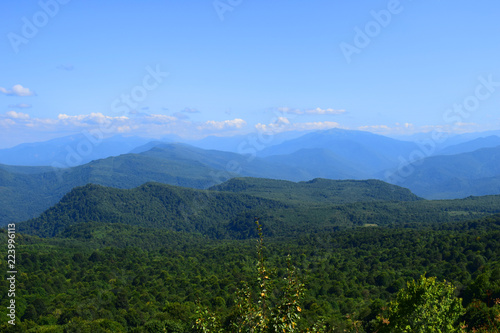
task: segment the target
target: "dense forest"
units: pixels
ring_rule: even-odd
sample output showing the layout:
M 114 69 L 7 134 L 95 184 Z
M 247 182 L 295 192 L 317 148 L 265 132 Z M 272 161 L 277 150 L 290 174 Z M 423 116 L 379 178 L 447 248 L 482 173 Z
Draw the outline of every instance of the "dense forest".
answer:
M 16 326 L 3 322 L 0 330 L 7 332 L 238 332 L 252 326 L 255 332 L 281 331 L 292 332 L 402 332 L 400 322 L 418 311 L 428 315 L 433 303 L 450 304 L 453 313 L 440 312 L 431 318 L 447 318 L 445 331 L 471 331 L 498 332 L 500 327 L 500 196 L 470 197 L 465 199 L 432 201 L 423 200 L 400 188 L 377 181 L 339 182 L 320 180 L 293 184 L 243 178 L 231 181 L 209 190 L 197 190 L 155 183 L 149 183 L 133 189 L 117 189 L 94 185 L 76 188 L 38 218 L 16 224 L 16 270 Z M 7 318 L 9 281 L 1 281 L 1 317 Z M 1 230 L 2 243 L 7 245 L 7 230 Z M 5 257 L 1 265 L 7 271 Z

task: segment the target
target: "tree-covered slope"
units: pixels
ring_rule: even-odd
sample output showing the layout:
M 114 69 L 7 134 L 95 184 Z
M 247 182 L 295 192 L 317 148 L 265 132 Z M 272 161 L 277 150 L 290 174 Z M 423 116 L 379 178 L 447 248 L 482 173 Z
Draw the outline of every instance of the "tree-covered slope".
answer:
M 314 185 L 324 180 L 318 180 L 309 184 L 304 182 L 303 186 L 311 186 L 309 193 L 302 194 L 296 189 L 288 193 L 296 193 L 296 199 L 284 198 L 279 191 L 265 195 L 208 190 L 197 190 L 156 183 L 148 183 L 133 189 L 119 189 L 91 184 L 73 189 L 57 204 L 46 211 L 40 217 L 18 224 L 20 231 L 45 237 L 52 237 L 65 232 L 71 226 L 89 222 L 106 224 L 117 223 L 132 225 L 144 228 L 160 228 L 168 230 L 198 233 L 213 239 L 240 239 L 256 237 L 255 229 L 251 221 L 256 217 L 263 218 L 265 232 L 271 236 L 292 237 L 304 233 L 312 232 L 317 233 L 368 226 L 419 228 L 429 222 L 438 223 L 466 220 L 500 212 L 500 196 L 472 197 L 467 199 L 435 201 L 420 200 L 414 201 L 385 201 L 349 202 L 349 195 L 359 200 L 359 192 L 345 188 L 343 194 L 346 198 L 341 202 L 333 203 L 326 199 L 332 192 L 314 189 Z M 372 186 L 375 190 L 380 184 L 375 180 Z M 322 199 L 318 199 L 322 193 L 326 193 Z
M 195 303 L 199 302 L 223 318 L 224 332 L 233 332 L 227 323 L 234 319 L 238 290 L 246 283 L 255 289 L 261 281 L 257 280 L 255 241 L 213 240 L 177 232 L 118 224 L 96 223 L 73 224 L 62 237 L 45 239 L 18 233 L 16 240 L 18 246 L 16 292 L 16 330 L 23 332 L 107 332 L 151 332 L 159 331 L 191 333 L 194 321 L 200 316 Z M 490 301 L 500 297 L 500 259 L 499 255 L 500 219 L 498 215 L 478 220 L 455 223 L 435 223 L 419 229 L 362 228 L 324 233 L 305 233 L 289 238 L 264 237 L 264 253 L 270 281 L 279 285 L 287 279 L 287 254 L 291 254 L 291 264 L 297 267 L 300 280 L 305 284 L 305 295 L 300 301 L 301 315 L 300 328 L 322 319 L 328 328 L 323 332 L 375 332 L 373 321 L 397 291 L 403 289 L 407 282 L 422 275 L 452 282 L 467 311 L 459 320 L 468 323 L 468 331 L 485 324 L 496 316 Z M 4 292 L 0 299 L 1 315 L 6 316 L 9 299 Z M 0 331 L 17 332 L 3 321 Z M 7 242 L 7 232 L 0 229 L 0 240 Z M 7 291 L 10 282 L 3 278 L 0 286 Z M 271 303 L 280 295 L 270 294 Z
M 73 224 L 90 222 L 111 223 L 119 223 L 150 228 L 156 228 L 205 234 L 218 238 L 230 233 L 234 230 L 226 230 L 230 221 L 244 211 L 256 212 L 274 210 L 284 207 L 283 203 L 267 199 L 241 194 L 221 193 L 190 189 L 157 183 L 148 183 L 133 189 L 119 189 L 90 184 L 83 187 L 76 188 L 62 198 L 60 202 L 43 213 L 40 217 L 18 224 L 20 232 L 32 233 L 45 237 L 55 236 Z M 249 223 L 249 229 L 254 227 Z
M 479 195 L 500 194 L 500 146 L 492 148 L 484 148 L 472 152 L 454 155 L 432 156 L 405 168 L 406 177 L 397 178 L 396 184 L 410 189 L 416 194 L 423 197 L 431 199 L 443 199 L 458 198 L 473 195 Z M 396 170 L 395 175 L 399 175 Z
M 420 199 L 416 196 L 407 189 L 396 186 L 377 180 L 335 180 L 318 178 L 304 182 L 295 182 L 280 180 L 257 178 L 233 178 L 225 182 L 211 187 L 210 190 L 249 194 L 274 199 L 303 203 L 331 203 L 336 204 L 354 202 L 379 201 L 415 201 Z
M 16 172 L 15 167 L 5 166 L 0 168 L 0 225 L 25 220 L 36 216 L 60 200 L 64 194 L 68 193 L 72 188 L 92 183 L 119 188 L 132 188 L 150 181 L 195 188 L 205 188 L 226 180 L 230 177 L 236 175 L 230 172 L 218 173 L 220 171 L 193 160 L 180 160 L 137 154 L 126 154 L 114 157 L 98 160 L 76 167 L 64 169 L 41 167 L 22 167 Z

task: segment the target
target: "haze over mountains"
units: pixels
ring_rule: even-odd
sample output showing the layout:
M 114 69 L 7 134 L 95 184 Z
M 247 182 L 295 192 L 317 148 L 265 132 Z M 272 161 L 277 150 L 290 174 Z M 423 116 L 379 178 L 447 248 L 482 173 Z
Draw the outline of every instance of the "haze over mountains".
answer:
M 127 153 L 137 146 L 145 144 L 151 140 L 138 137 L 133 137 L 115 136 L 105 139 L 99 138 L 88 133 L 84 134 L 72 135 L 37 143 L 24 143 L 11 148 L 4 149 L 0 149 L 0 164 L 27 166 L 44 166 L 71 167 L 84 164 L 94 160 Z
M 102 139 L 80 135 L 62 138 L 40 143 L 28 144 L 0 150 L 0 224 L 33 218 L 57 202 L 73 188 L 91 183 L 123 189 L 136 187 L 150 181 L 198 189 L 205 189 L 222 183 L 233 177 L 246 177 L 276 179 L 298 182 L 319 178 L 345 180 L 377 179 L 407 188 L 418 196 L 429 199 L 445 199 L 462 198 L 472 195 L 500 194 L 500 137 L 491 132 L 452 138 L 440 146 L 433 147 L 432 156 L 426 156 L 425 151 L 418 142 L 404 141 L 367 132 L 335 129 L 302 134 L 290 133 L 278 135 L 271 146 L 258 141 L 258 137 L 208 138 L 198 143 L 209 150 L 184 143 L 174 143 L 135 137 L 114 137 Z M 416 151 L 423 159 L 406 165 Z M 177 138 L 168 138 L 171 142 Z

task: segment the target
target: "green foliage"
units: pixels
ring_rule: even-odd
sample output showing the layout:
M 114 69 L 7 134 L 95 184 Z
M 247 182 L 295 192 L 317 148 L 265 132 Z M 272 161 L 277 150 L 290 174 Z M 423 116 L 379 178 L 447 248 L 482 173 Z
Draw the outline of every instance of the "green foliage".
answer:
M 480 196 L 490 194 L 497 194 L 500 190 L 500 146 L 495 147 L 479 149 L 461 154 L 453 155 L 439 155 L 426 158 L 422 160 L 422 164 L 417 167 L 406 177 L 398 184 L 400 185 L 409 188 L 415 193 L 426 198 L 431 199 L 458 198 L 470 195 Z
M 16 298 L 18 324 L 15 329 L 0 323 L 0 331 L 39 332 L 60 332 L 76 330 L 81 327 L 87 330 L 141 332 L 163 330 L 179 333 L 190 333 L 194 319 L 202 318 L 210 331 L 234 332 L 245 327 L 318 332 L 370 332 L 381 308 L 410 280 L 416 279 L 425 272 L 439 281 L 453 281 L 467 311 L 460 319 L 470 329 L 495 331 L 499 309 L 495 302 L 500 296 L 500 214 L 490 215 L 499 211 L 499 196 L 446 201 L 382 202 L 360 202 L 345 204 L 313 203 L 292 203 L 241 193 L 213 192 L 208 199 L 207 192 L 150 183 L 135 189 L 121 190 L 92 185 L 76 189 L 63 201 L 38 219 L 17 225 L 16 248 L 19 289 Z M 266 248 L 253 224 L 253 216 L 260 216 L 265 223 L 261 228 L 266 236 Z M 8 298 L 4 292 L 0 297 L 0 316 L 5 317 Z M 0 230 L 0 242 L 6 245 L 6 230 Z M 0 282 L 0 290 L 8 290 L 7 280 Z M 379 227 L 356 227 L 371 222 Z M 256 254 L 255 237 L 260 243 Z M 55 237 L 39 238 L 36 234 Z M 197 300 L 201 306 L 197 313 Z
M 335 204 L 317 201 L 301 203 L 279 201 L 280 194 L 274 199 L 242 193 L 233 193 L 191 189 L 155 183 L 148 183 L 133 189 L 118 189 L 89 184 L 72 190 L 59 203 L 43 213 L 40 217 L 18 224 L 20 232 L 38 235 L 42 237 L 73 236 L 81 237 L 84 226 L 74 226 L 85 223 L 124 224 L 147 228 L 153 228 L 201 234 L 210 238 L 223 239 L 243 239 L 257 237 L 254 229 L 248 221 L 249 216 L 260 215 L 266 222 L 264 228 L 267 235 L 291 237 L 303 233 L 322 233 L 363 226 L 421 228 L 427 224 L 467 220 L 500 212 L 500 196 L 494 196 L 444 201 L 431 201 L 421 200 L 409 202 L 384 201 Z M 360 193 L 377 187 L 381 182 L 372 181 L 376 184 L 368 185 L 362 182 L 352 190 L 344 189 L 345 201 L 364 198 Z M 317 180 L 313 183 L 298 185 L 296 189 L 288 193 L 300 193 L 299 188 L 319 186 L 318 193 L 329 193 L 324 189 L 325 183 L 331 186 L 330 181 Z M 340 181 L 336 186 L 340 188 L 344 186 Z M 334 185 L 331 191 L 336 192 Z
M 68 228 L 78 223 L 96 222 L 109 223 L 118 223 L 150 228 L 169 229 L 169 230 L 202 233 L 215 238 L 221 238 L 225 233 L 226 225 L 220 221 L 228 221 L 244 211 L 251 210 L 257 211 L 278 209 L 284 206 L 281 202 L 245 195 L 239 195 L 228 193 L 213 193 L 156 183 L 148 183 L 131 190 L 109 188 L 91 184 L 74 189 L 69 193 L 56 205 L 44 213 L 38 218 L 19 224 L 19 232 L 34 233 L 43 237 L 52 237 L 65 232 Z
M 377 180 L 335 180 L 318 178 L 305 182 L 294 182 L 282 180 L 255 178 L 233 178 L 223 183 L 211 187 L 210 190 L 249 194 L 270 199 L 279 200 L 289 203 L 345 203 L 379 201 L 416 201 L 420 199 L 416 195 L 412 194 L 409 190 Z
M 407 288 L 403 289 L 398 292 L 395 300 L 391 301 L 384 313 L 377 317 L 378 321 L 378 332 L 413 332 L 422 333 L 445 332 L 459 332 L 458 318 L 465 312 L 461 304 L 461 300 L 455 296 L 455 288 L 448 282 L 438 282 L 435 277 L 426 278 L 423 274 L 418 281 L 413 280 L 407 283 Z
M 298 279 L 295 268 L 291 266 L 290 256 L 287 257 L 287 271 L 283 278 L 285 283 L 282 290 L 273 290 L 274 281 L 269 277 L 270 273 L 267 268 L 264 257 L 264 248 L 262 227 L 257 219 L 256 222 L 259 237 L 257 247 L 258 260 L 257 265 L 257 282 L 258 288 L 257 295 L 253 295 L 248 285 L 238 291 L 239 295 L 235 307 L 235 311 L 231 317 L 228 326 L 232 332 L 243 333 L 299 332 L 298 323 L 300 319 L 301 307 L 300 303 L 304 293 L 304 285 Z M 199 332 L 224 332 L 221 318 L 212 313 L 208 309 L 200 307 L 197 312 L 198 316 L 193 327 Z M 274 294 L 279 294 L 279 298 L 272 304 L 270 297 Z
M 73 188 L 91 183 L 119 188 L 132 188 L 150 181 L 156 181 L 162 183 L 201 189 L 225 180 L 232 175 L 226 172 L 223 179 L 215 179 L 211 174 L 217 173 L 217 170 L 199 163 L 192 163 L 188 160 L 179 160 L 171 159 L 167 156 L 153 156 L 134 154 L 128 154 L 94 161 L 87 164 L 71 168 L 63 169 L 43 167 L 32 167 L 30 172 L 26 172 L 24 167 L 20 171 L 0 165 L 0 204 L 3 208 L 0 212 L 0 226 L 5 225 L 13 221 L 17 222 L 35 217 L 56 203 Z

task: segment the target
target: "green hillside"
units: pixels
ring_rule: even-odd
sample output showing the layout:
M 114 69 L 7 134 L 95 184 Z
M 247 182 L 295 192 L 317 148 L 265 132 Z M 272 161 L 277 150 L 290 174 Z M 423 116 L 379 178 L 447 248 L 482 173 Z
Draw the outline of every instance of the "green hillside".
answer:
M 500 193 L 500 146 L 497 147 L 480 149 L 470 152 L 454 155 L 450 155 L 434 156 L 423 159 L 421 165 L 409 166 L 411 173 L 406 177 L 402 177 L 396 184 L 408 188 L 418 195 L 430 199 L 450 199 L 473 195 L 479 196 Z M 397 171 L 394 175 L 398 176 Z
M 83 187 L 76 188 L 62 198 L 60 202 L 37 218 L 18 224 L 21 232 L 33 233 L 45 237 L 55 236 L 71 225 L 90 222 L 111 223 L 119 223 L 149 228 L 156 228 L 205 234 L 217 238 L 232 232 L 226 224 L 233 220 L 241 213 L 247 211 L 258 212 L 276 210 L 285 207 L 284 203 L 254 196 L 238 194 L 212 192 L 179 187 L 157 183 L 148 183 L 133 189 L 119 189 L 90 184 Z M 249 228 L 253 230 L 253 225 L 249 223 Z
M 233 178 L 225 182 L 211 187 L 210 190 L 249 194 L 278 200 L 307 203 L 330 203 L 334 204 L 354 202 L 379 201 L 415 201 L 420 199 L 416 196 L 407 189 L 396 186 L 377 180 L 334 180 L 317 178 L 306 182 L 295 182 L 279 180 L 256 178 Z
M 120 156 L 97 160 L 81 166 L 65 169 L 50 168 L 48 172 L 46 167 L 23 167 L 19 169 L 25 172 L 14 172 L 12 167 L 6 166 L 0 169 L 0 205 L 2 209 L 0 215 L 0 226 L 12 222 L 17 222 L 35 217 L 57 202 L 74 187 L 81 186 L 92 183 L 119 188 L 132 188 L 150 181 L 195 188 L 205 188 L 224 180 L 234 175 L 226 171 L 219 175 L 219 171 L 195 161 L 169 160 L 164 158 L 134 154 L 128 154 Z
M 196 234 L 101 221 L 73 224 L 56 237 L 43 239 L 18 232 L 16 240 L 19 245 L 17 282 L 20 287 L 16 293 L 17 331 L 32 332 L 151 332 L 158 331 L 192 333 L 195 320 L 199 317 L 199 302 L 221 317 L 225 332 L 231 332 L 230 324 L 237 320 L 235 305 L 238 293 L 246 281 L 254 291 L 258 289 L 256 266 L 255 240 L 213 240 Z M 495 319 L 498 309 L 488 301 L 500 297 L 500 214 L 485 218 L 451 223 L 437 223 L 429 219 L 420 228 L 360 228 L 319 233 L 309 232 L 286 237 L 265 236 L 265 256 L 272 288 L 281 288 L 287 276 L 286 254 L 291 254 L 291 262 L 298 270 L 299 278 L 305 283 L 306 293 L 300 301 L 301 312 L 298 327 L 304 330 L 316 322 L 324 322 L 325 328 L 320 332 L 376 332 L 378 323 L 376 317 L 407 281 L 417 278 L 425 272 L 441 281 L 452 281 L 466 311 L 460 320 L 468 325 L 468 332 Z M 0 300 L 0 314 L 5 316 L 8 299 L 4 293 Z M 278 291 L 270 296 L 267 304 L 272 307 L 281 295 Z M 16 331 L 3 322 L 0 329 L 6 332 Z M 6 231 L 0 230 L 0 239 L 6 243 Z M 5 278 L 0 284 L 5 291 L 9 287 Z M 187 194 L 177 193 L 179 197 Z
M 197 190 L 156 183 L 148 183 L 132 189 L 118 189 L 91 184 L 73 189 L 57 204 L 37 218 L 18 224 L 20 231 L 44 237 L 52 237 L 65 232 L 69 226 L 81 223 L 118 223 L 147 228 L 159 228 L 174 231 L 192 232 L 214 239 L 242 239 L 257 236 L 252 222 L 254 217 L 263 218 L 266 234 L 273 236 L 294 237 L 298 234 L 324 232 L 373 225 L 397 228 L 403 226 L 417 228 L 424 226 L 427 222 L 440 223 L 466 220 L 500 212 L 500 196 L 473 197 L 459 200 L 428 201 L 424 200 L 408 201 L 382 201 L 352 202 L 361 198 L 359 189 L 377 188 L 382 185 L 377 181 L 365 183 L 359 181 L 351 190 L 342 181 L 340 186 L 345 196 L 343 202 L 332 203 L 318 200 L 309 194 L 308 202 L 298 200 L 301 186 L 316 188 L 335 182 L 328 181 L 321 186 L 322 179 L 308 183 L 293 183 L 251 179 L 250 182 L 266 184 L 263 189 L 268 189 L 277 184 L 295 186 L 300 186 L 287 192 L 297 194 L 290 200 L 285 200 L 278 195 L 281 190 L 262 195 L 209 190 Z M 239 184 L 241 178 L 225 184 Z M 325 198 L 335 192 L 325 191 Z M 355 196 L 349 198 L 348 193 Z M 409 196 L 413 200 L 418 198 Z

